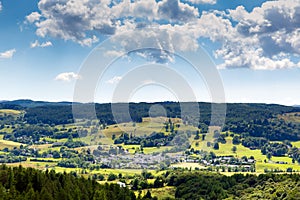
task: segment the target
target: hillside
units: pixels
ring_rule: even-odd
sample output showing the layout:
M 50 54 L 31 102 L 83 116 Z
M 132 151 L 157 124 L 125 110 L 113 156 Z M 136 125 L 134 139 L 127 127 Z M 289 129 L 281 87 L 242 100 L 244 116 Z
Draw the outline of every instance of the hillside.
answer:
M 133 122 L 124 117 L 117 124 L 111 112 L 112 104 L 95 104 L 97 119 L 92 116 L 88 111 L 93 104 L 76 104 L 77 114 L 78 119 L 74 122 L 71 104 L 64 105 L 57 103 L 42 102 L 26 101 L 20 100 L 1 104 L 0 115 L 0 163 L 4 163 L 14 166 L 21 164 L 26 167 L 34 167 L 42 170 L 50 168 L 54 170 L 72 172 L 87 176 L 94 176 L 97 181 L 124 181 L 128 184 L 132 184 L 137 174 L 146 169 L 159 174 L 165 170 L 180 168 L 216 172 L 229 175 L 240 173 L 267 173 L 300 172 L 300 127 L 299 108 L 270 104 L 228 104 L 225 125 L 222 127 L 217 124 L 210 124 L 210 113 L 212 104 L 199 102 L 200 121 L 196 122 L 193 117 L 180 118 L 181 104 L 191 105 L 191 103 L 162 102 L 158 103 L 130 103 L 129 109 Z M 159 104 L 165 108 L 167 117 L 153 115 L 149 116 L 149 110 L 154 104 Z M 140 183 L 142 188 L 152 187 L 150 183 Z M 122 107 L 128 104 L 116 104 Z M 120 117 L 125 113 L 119 112 Z M 19 105 L 11 104 L 13 102 Z

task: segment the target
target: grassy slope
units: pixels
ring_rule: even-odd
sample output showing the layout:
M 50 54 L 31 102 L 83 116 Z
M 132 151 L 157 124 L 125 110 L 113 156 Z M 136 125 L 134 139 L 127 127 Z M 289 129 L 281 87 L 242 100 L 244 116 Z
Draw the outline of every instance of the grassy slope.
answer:
M 23 112 L 21 111 L 9 109 L 0 109 L 0 115 L 5 115 L 3 114 L 12 115 L 19 115 Z
M 13 149 L 15 147 L 20 147 L 21 143 L 19 143 L 11 141 L 3 140 L 2 137 L 3 139 L 3 135 L 1 135 L 2 138 L 0 140 L 0 150 L 3 150 L 4 148 Z
M 175 194 L 176 188 L 174 187 L 166 186 L 162 188 L 157 188 L 149 189 L 151 193 L 152 196 L 154 196 L 158 197 L 158 200 L 163 200 L 167 198 L 175 199 Z M 148 190 L 146 189 L 147 190 L 142 190 L 141 196 L 145 195 Z M 137 190 L 135 193 L 137 197 L 139 193 L 139 192 Z
M 294 112 L 296 113 L 286 113 L 282 115 L 279 115 L 278 118 L 281 119 L 282 119 L 288 122 L 300 123 L 300 113 L 298 112 Z
M 292 142 L 292 145 L 298 148 L 300 148 L 300 141 L 296 141 L 298 142 Z
M 158 120 L 153 119 L 153 120 L 149 122 L 149 120 L 144 120 L 144 122 L 138 123 L 124 123 L 108 126 L 107 127 L 103 132 L 106 137 L 111 138 L 114 133 L 117 137 L 123 132 L 130 133 L 137 136 L 142 136 L 149 135 L 154 132 L 162 132 L 166 133 L 164 123 L 163 125 L 164 120 Z M 183 125 L 182 123 L 178 123 L 176 124 L 180 124 L 180 128 L 175 128 L 175 130 L 181 130 L 183 131 L 188 130 L 192 130 L 194 131 L 198 129 L 196 128 L 191 126 Z M 171 119 L 177 121 L 179 120 L 177 119 Z

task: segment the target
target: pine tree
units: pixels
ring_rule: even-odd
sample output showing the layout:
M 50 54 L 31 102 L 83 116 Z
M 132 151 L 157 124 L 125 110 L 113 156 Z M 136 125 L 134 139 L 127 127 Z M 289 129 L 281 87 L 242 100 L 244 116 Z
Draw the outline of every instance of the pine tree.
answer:
M 6 199 L 6 190 L 3 186 L 1 182 L 0 183 L 0 200 L 2 200 Z
M 38 199 L 43 200 L 54 200 L 51 194 L 47 189 L 46 187 L 43 187 L 40 193 L 40 198 Z
M 31 184 L 30 183 L 30 187 L 26 187 L 29 188 L 26 193 L 25 195 L 25 199 L 28 200 L 33 200 L 37 199 L 36 196 L 34 189 L 33 189 Z
M 150 191 L 148 190 L 144 197 L 142 198 L 145 199 L 152 199 L 152 196 Z

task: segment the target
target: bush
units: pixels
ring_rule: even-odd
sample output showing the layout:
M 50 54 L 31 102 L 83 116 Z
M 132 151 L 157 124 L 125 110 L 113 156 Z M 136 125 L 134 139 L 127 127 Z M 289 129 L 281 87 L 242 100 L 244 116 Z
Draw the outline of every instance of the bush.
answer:
M 108 179 L 107 180 L 109 181 L 113 181 L 117 179 L 117 176 L 115 174 L 111 173 L 108 175 Z

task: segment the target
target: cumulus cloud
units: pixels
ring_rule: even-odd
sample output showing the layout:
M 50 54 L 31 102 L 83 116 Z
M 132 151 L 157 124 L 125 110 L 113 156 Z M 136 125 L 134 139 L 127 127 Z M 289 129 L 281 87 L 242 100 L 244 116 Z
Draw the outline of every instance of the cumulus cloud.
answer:
M 150 0 L 144 1 L 140 0 L 132 2 L 128 0 L 124 0 L 114 4 L 109 11 L 113 14 L 111 19 L 116 18 L 132 18 L 132 17 L 136 18 L 145 19 L 148 21 L 152 21 L 152 20 L 157 18 L 158 3 L 154 0 Z
M 119 82 L 122 78 L 121 76 L 114 76 L 113 78 L 108 80 L 107 83 L 110 84 L 115 84 Z
M 192 3 L 195 4 L 216 4 L 217 2 L 217 0 L 187 0 L 187 1 Z
M 105 56 L 110 57 L 121 57 L 125 55 L 126 55 L 126 53 L 122 51 L 112 50 L 108 51 L 106 51 L 105 54 Z
M 196 19 L 199 15 L 198 10 L 194 7 L 176 0 L 165 0 L 158 2 L 154 0 L 140 1 L 142 0 L 132 1 L 128 0 L 120 1 L 103 0 L 103 1 L 86 0 L 80 1 L 67 0 L 63 1 L 55 0 L 40 0 L 38 4 L 39 12 L 34 12 L 26 17 L 27 21 L 33 23 L 37 27 L 36 34 L 41 37 L 45 37 L 49 36 L 59 38 L 66 40 L 71 40 L 80 44 L 83 46 L 89 46 L 99 41 L 97 35 L 115 35 L 124 31 L 133 30 L 137 28 L 141 28 L 148 25 L 157 25 L 156 21 L 163 20 L 178 24 Z
M 64 1 L 54 0 L 40 0 L 38 4 L 40 11 L 41 15 L 38 21 L 35 22 L 35 26 L 37 27 L 36 34 L 41 37 L 52 36 L 52 37 L 61 38 L 65 40 L 71 40 L 80 44 L 84 46 L 89 46 L 93 43 L 98 41 L 98 38 L 92 33 L 106 34 L 110 35 L 115 33 L 115 27 L 117 23 L 111 20 L 111 14 L 109 6 L 110 1 L 106 0 L 102 1 L 91 1 L 87 0 L 79 1 L 68 0 Z M 27 18 L 32 15 L 35 13 L 31 13 Z
M 33 23 L 39 20 L 41 16 L 38 12 L 32 12 L 30 15 L 26 16 L 26 20 L 30 23 Z
M 83 46 L 90 46 L 94 43 L 98 42 L 99 40 L 94 34 L 92 37 L 86 38 L 82 40 L 81 40 L 77 42 Z
M 192 24 L 187 23 L 183 25 L 155 25 L 147 27 L 122 32 L 117 34 L 112 38 L 112 42 L 115 43 L 122 41 L 121 45 L 125 49 L 122 51 L 138 55 L 150 61 L 160 63 L 173 62 L 173 53 L 181 51 L 193 51 L 197 50 L 198 46 L 198 42 L 195 33 L 197 30 L 196 24 L 192 25 Z
M 256 7 L 250 13 L 241 5 L 234 10 L 230 10 L 226 13 L 221 13 L 214 12 L 203 14 L 199 20 L 205 19 L 206 22 L 213 25 L 206 28 L 207 33 L 203 32 L 200 35 L 210 38 L 212 41 L 216 41 L 221 44 L 221 48 L 215 51 L 216 57 L 224 59 L 224 63 L 219 65 L 220 68 L 232 68 L 243 67 L 255 69 L 277 69 L 299 67 L 299 62 L 300 32 L 300 6 L 299 1 L 287 0 L 281 0 L 277 1 L 271 1 L 263 3 L 261 7 Z M 203 28 L 203 20 L 198 26 Z M 216 30 L 214 26 L 220 27 Z
M 36 41 L 30 44 L 31 49 L 32 48 L 36 48 L 39 47 L 43 48 L 47 47 L 52 46 L 52 43 L 49 41 L 41 43 L 40 44 L 38 40 L 36 40 Z
M 153 0 L 128 0 L 118 1 L 104 0 L 100 1 L 90 0 L 75 1 L 71 0 L 40 0 L 38 4 L 39 11 L 32 13 L 25 19 L 36 27 L 36 34 L 41 37 L 53 37 L 76 42 L 83 46 L 90 46 L 99 41 L 100 35 L 114 35 L 112 41 L 122 47 L 111 52 L 127 52 L 131 50 L 150 46 L 155 49 L 143 49 L 134 53 L 155 62 L 168 62 L 173 60 L 172 53 L 179 51 L 196 51 L 199 47 L 199 39 L 206 38 L 218 44 L 219 48 L 214 51 L 214 55 L 224 61 L 218 67 L 223 68 L 234 68 L 243 67 L 255 69 L 271 69 L 299 67 L 300 49 L 300 1 L 286 0 L 268 1 L 250 11 L 241 6 L 231 10 L 221 11 L 204 11 L 200 14 L 195 5 L 200 3 L 215 4 L 218 0 L 163 0 L 159 1 Z
M 197 9 L 188 5 L 188 4 L 181 3 L 179 0 L 164 0 L 158 3 L 158 14 L 163 17 L 161 18 L 169 19 L 172 21 L 181 21 L 185 22 L 190 20 L 196 17 L 198 17 L 199 14 Z
M 56 76 L 55 80 L 60 81 L 66 82 L 70 82 L 74 80 L 77 80 L 81 78 L 80 75 L 77 74 L 73 72 L 64 72 L 66 73 L 62 73 Z
M 2 11 L 2 2 L 0 0 L 0 11 Z
M 0 52 L 0 59 L 8 59 L 13 57 L 13 56 L 16 52 L 16 50 L 14 49 L 10 49 L 12 50 L 8 50 L 4 52 Z

